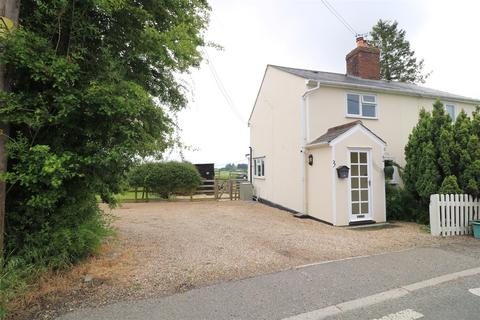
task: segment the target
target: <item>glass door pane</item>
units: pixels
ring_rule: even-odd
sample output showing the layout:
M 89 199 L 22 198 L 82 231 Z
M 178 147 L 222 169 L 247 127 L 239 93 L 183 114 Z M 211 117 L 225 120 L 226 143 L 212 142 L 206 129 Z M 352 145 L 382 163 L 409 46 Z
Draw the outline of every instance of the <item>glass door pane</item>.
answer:
M 350 151 L 350 157 L 351 173 L 350 177 L 351 197 L 350 196 L 351 204 L 351 214 L 357 219 L 365 218 L 370 213 L 369 194 L 369 179 L 368 152 L 364 151 Z

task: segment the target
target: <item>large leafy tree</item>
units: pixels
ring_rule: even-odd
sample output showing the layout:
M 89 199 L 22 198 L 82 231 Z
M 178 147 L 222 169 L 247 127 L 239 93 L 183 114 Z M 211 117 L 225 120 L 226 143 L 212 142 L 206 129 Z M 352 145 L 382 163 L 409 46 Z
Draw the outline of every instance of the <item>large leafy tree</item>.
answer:
M 414 51 L 410 48 L 410 44 L 406 39 L 406 32 L 402 29 L 398 29 L 398 24 L 396 21 L 392 22 L 379 20 L 370 33 L 372 44 L 381 50 L 381 59 L 380 64 L 381 79 L 415 83 L 424 83 L 429 74 L 423 73 L 424 63 L 423 59 L 416 59 Z
M 101 216 L 96 205 L 95 195 L 99 194 L 107 203 L 113 200 L 112 194 L 118 192 L 126 172 L 136 157 L 158 156 L 171 145 L 174 126 L 171 115 L 186 105 L 185 90 L 176 76 L 198 66 L 202 59 L 199 48 L 206 44 L 203 35 L 208 23 L 209 6 L 206 0 L 22 0 L 19 28 L 8 36 L 0 39 L 2 48 L 0 60 L 5 62 L 11 91 L 0 93 L 0 118 L 11 126 L 8 147 L 9 162 L 7 176 L 7 215 L 6 246 L 9 254 L 17 254 L 34 263 L 44 261 L 56 265 L 76 259 L 88 253 L 98 243 L 103 231 Z

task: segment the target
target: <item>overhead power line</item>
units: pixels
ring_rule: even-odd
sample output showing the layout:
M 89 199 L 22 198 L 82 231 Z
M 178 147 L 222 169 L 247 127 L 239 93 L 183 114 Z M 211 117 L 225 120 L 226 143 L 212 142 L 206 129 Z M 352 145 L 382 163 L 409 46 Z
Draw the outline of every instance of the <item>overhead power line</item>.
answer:
M 321 0 L 322 2 L 325 6 L 341 23 L 355 36 L 359 35 L 355 30 L 340 14 L 327 0 Z
M 205 56 L 210 70 L 219 90 L 224 97 L 228 105 L 234 114 L 242 123 L 246 123 L 240 111 L 238 110 L 230 96 L 217 72 L 213 62 L 206 49 L 202 50 Z

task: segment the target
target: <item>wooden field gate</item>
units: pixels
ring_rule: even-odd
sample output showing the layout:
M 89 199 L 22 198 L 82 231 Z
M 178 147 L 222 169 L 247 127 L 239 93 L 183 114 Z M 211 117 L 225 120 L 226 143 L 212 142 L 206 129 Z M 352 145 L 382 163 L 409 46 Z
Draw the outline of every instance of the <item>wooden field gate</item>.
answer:
M 201 185 L 191 196 L 192 199 L 204 196 L 204 198 L 212 198 L 216 200 L 228 199 L 231 200 L 239 200 L 240 196 L 240 184 L 247 181 L 243 179 L 229 179 L 227 180 L 215 179 L 213 180 L 203 180 Z

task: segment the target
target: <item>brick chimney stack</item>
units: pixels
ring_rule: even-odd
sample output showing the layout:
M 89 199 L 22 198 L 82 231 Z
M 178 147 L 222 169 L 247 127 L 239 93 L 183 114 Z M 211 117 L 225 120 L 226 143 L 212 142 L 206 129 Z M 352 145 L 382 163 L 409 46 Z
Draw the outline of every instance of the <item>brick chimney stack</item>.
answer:
M 347 74 L 348 75 L 364 78 L 364 79 L 379 80 L 380 78 L 380 50 L 377 48 L 371 47 L 363 37 L 359 36 L 356 40 L 357 47 L 354 49 L 346 56 Z

